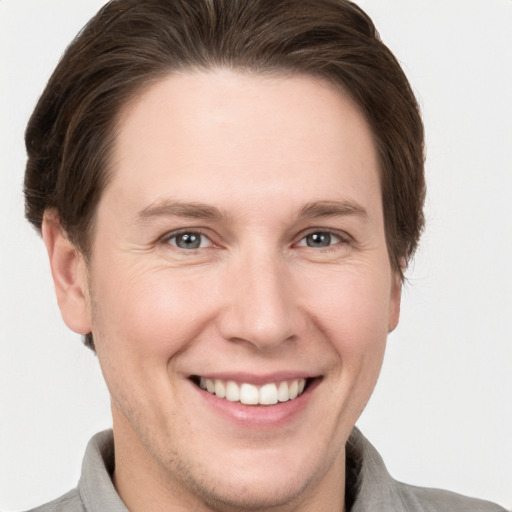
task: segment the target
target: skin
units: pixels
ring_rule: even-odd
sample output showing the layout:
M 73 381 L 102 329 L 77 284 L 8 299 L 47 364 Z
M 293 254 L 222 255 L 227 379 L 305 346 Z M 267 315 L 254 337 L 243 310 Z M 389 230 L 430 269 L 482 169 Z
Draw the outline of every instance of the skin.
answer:
M 120 117 L 113 157 L 113 176 L 98 205 L 91 259 L 87 264 L 66 238 L 53 211 L 46 214 L 43 229 L 64 321 L 76 332 L 93 332 L 98 358 L 111 395 L 116 455 L 115 486 L 130 510 L 217 510 L 344 510 L 345 442 L 371 394 L 381 367 L 387 335 L 398 323 L 401 283 L 390 265 L 386 247 L 377 156 L 368 124 L 350 99 L 329 85 L 308 76 L 262 76 L 226 70 L 173 74 L 147 89 L 125 108 Z M 280 372 L 315 377 L 315 387 L 304 394 L 296 412 L 283 421 L 257 422 L 265 406 L 249 406 L 251 413 L 240 422 L 225 414 L 190 380 L 191 375 L 223 375 L 236 371 L 241 380 L 275 375 Z M 178 229 L 200 236 L 201 247 L 193 249 L 179 247 Z M 326 246 L 312 244 L 312 233 L 323 234 Z

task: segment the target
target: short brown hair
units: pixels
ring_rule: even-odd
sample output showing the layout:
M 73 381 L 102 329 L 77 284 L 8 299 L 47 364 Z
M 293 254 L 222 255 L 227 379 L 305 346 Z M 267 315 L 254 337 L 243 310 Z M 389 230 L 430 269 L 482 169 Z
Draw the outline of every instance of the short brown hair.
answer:
M 271 71 L 312 75 L 335 84 L 350 95 L 365 116 L 373 133 L 379 158 L 387 246 L 391 265 L 403 277 L 402 270 L 416 249 L 424 223 L 423 206 L 425 193 L 424 170 L 424 133 L 418 106 L 410 85 L 396 58 L 382 42 L 370 18 L 355 4 L 346 0 L 113 0 L 105 5 L 78 35 L 67 49 L 47 85 L 31 117 L 26 130 L 27 164 L 25 178 L 26 217 L 40 230 L 45 209 L 55 209 L 68 236 L 86 258 L 90 253 L 93 231 L 93 217 L 101 194 L 109 178 L 109 158 L 115 135 L 115 124 L 122 107 L 147 85 L 177 70 L 226 67 L 264 73 Z M 93 346 L 90 335 L 85 343 Z

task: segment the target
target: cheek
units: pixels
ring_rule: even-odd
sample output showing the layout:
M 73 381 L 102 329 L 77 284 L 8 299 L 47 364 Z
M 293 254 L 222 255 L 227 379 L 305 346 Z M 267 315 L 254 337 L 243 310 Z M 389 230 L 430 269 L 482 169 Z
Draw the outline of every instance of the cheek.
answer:
M 317 329 L 322 332 L 322 338 L 328 342 L 324 351 L 330 354 L 328 376 L 335 402 L 327 405 L 337 412 L 333 428 L 349 433 L 362 412 L 372 393 L 380 373 L 386 345 L 390 292 L 389 269 L 383 266 L 373 271 L 362 265 L 355 266 L 337 269 L 328 275 L 317 275 L 317 279 L 308 283 L 310 301 L 309 310 L 313 312 Z
M 122 353 L 118 353 L 117 357 L 143 354 L 146 362 L 155 358 L 170 357 L 177 352 L 201 330 L 212 314 L 212 309 L 214 290 L 213 283 L 205 276 L 198 277 L 191 272 L 177 272 L 167 268 L 142 269 L 136 266 L 124 273 L 120 267 L 116 273 L 96 278 L 97 286 L 93 297 L 96 304 L 93 308 L 93 325 L 109 346 L 122 346 Z
M 309 290 L 309 305 L 322 329 L 338 348 L 344 352 L 360 352 L 377 344 L 384 343 L 387 336 L 390 301 L 390 288 L 389 269 L 383 267 L 382 272 L 359 267 L 350 268 L 346 267 L 317 278 L 306 285 Z

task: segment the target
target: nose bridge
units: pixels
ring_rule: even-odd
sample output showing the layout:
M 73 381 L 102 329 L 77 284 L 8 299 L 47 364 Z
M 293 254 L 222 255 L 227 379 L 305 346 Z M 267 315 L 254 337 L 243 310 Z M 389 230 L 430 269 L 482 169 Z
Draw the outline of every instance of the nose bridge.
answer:
M 232 287 L 228 292 L 230 296 L 229 313 L 226 319 L 226 336 L 231 339 L 245 340 L 261 349 L 270 348 L 294 337 L 293 316 L 294 304 L 289 272 L 282 257 L 268 249 L 248 252 L 240 255 L 230 280 Z

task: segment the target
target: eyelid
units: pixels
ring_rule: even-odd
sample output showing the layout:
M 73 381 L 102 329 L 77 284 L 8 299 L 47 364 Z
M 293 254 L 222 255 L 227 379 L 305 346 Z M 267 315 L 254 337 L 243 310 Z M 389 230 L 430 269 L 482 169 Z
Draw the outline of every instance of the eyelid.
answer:
M 295 243 L 292 244 L 295 246 L 306 246 L 304 245 L 298 245 L 309 235 L 316 233 L 326 233 L 339 239 L 339 241 L 327 247 L 335 246 L 340 243 L 345 244 L 349 244 L 354 242 L 353 237 L 344 231 L 342 231 L 330 228 L 309 228 L 309 229 L 302 231 L 298 236 Z M 197 234 L 205 238 L 209 241 L 209 246 L 216 246 L 211 236 L 209 236 L 204 228 L 198 227 L 192 227 L 190 228 L 182 228 L 167 232 L 163 236 L 159 237 L 158 241 L 163 244 L 167 244 L 180 249 L 176 244 L 171 244 L 170 241 L 175 238 L 183 234 Z M 195 250 L 206 248 L 207 247 L 201 247 Z
M 183 228 L 168 232 L 164 235 L 159 238 L 159 242 L 163 244 L 167 244 L 177 248 L 178 250 L 183 250 L 175 244 L 170 243 L 171 240 L 183 234 L 195 234 L 207 239 L 209 242 L 209 246 L 213 246 L 215 245 L 210 236 L 206 234 L 204 229 L 195 227 L 193 228 Z M 196 249 L 188 249 L 191 251 L 205 248 L 206 247 L 201 247 Z
M 335 244 L 331 244 L 329 247 L 337 245 L 338 243 L 347 244 L 354 243 L 354 238 L 344 231 L 337 230 L 329 228 L 310 228 L 300 233 L 296 242 L 293 245 L 302 247 L 304 246 L 298 244 L 307 238 L 306 237 L 312 234 L 319 233 L 325 233 L 338 238 L 340 240 Z

